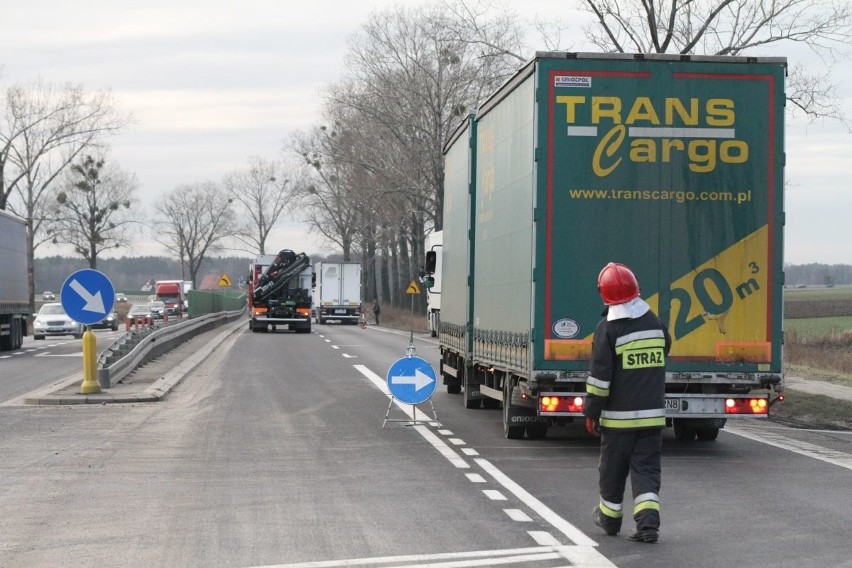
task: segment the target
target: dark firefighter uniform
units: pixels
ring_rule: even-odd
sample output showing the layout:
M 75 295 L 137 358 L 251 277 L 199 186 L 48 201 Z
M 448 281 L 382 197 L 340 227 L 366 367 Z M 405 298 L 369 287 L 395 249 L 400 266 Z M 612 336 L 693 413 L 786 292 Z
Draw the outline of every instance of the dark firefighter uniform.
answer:
M 667 328 L 644 301 L 637 297 L 623 304 L 610 306 L 595 330 L 589 376 L 586 385 L 587 396 L 583 411 L 586 416 L 599 421 L 601 436 L 601 452 L 599 468 L 600 500 L 594 521 L 612 536 L 620 531 L 623 512 L 622 504 L 628 473 L 631 478 L 633 497 L 633 514 L 637 529 L 629 538 L 655 543 L 660 523 L 661 450 L 662 432 L 665 426 L 665 363 L 671 343 Z

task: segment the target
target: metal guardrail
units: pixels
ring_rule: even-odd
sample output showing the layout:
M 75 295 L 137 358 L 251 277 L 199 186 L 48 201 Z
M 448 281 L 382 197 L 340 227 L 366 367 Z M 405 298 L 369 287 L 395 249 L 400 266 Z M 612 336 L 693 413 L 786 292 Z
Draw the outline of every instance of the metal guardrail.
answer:
M 131 331 L 115 341 L 99 355 L 97 362 L 97 376 L 100 388 L 109 388 L 129 374 L 137 367 L 150 361 L 197 335 L 216 328 L 245 316 L 245 309 L 241 310 L 209 314 L 165 325 L 159 328 L 142 331 Z

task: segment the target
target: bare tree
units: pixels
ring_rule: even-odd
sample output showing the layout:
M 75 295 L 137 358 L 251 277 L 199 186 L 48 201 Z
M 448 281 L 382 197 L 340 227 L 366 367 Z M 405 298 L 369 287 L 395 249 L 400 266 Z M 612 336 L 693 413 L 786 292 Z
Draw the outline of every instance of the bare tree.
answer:
M 98 257 L 103 251 L 124 247 L 130 243 L 126 230 L 134 221 L 129 212 L 138 184 L 134 175 L 126 173 L 115 166 L 107 166 L 104 157 L 95 158 L 88 155 L 70 167 L 64 188 L 56 192 L 55 219 L 48 230 L 54 244 L 70 244 L 76 253 L 83 257 L 92 269 L 96 269 Z
M 232 200 L 224 189 L 212 182 L 205 182 L 179 186 L 159 198 L 155 205 L 160 221 L 155 225 L 157 232 L 155 239 L 168 249 L 178 254 L 182 267 L 185 265 L 189 271 L 190 280 L 195 284 L 202 263 L 207 256 L 222 249 L 223 242 L 231 236 L 235 223 L 235 217 L 232 207 Z
M 80 86 L 69 85 L 57 86 L 39 80 L 31 83 L 15 85 L 7 89 L 0 100 L 0 209 L 8 208 L 28 221 L 28 257 L 30 302 L 34 303 L 33 259 L 38 245 L 52 238 L 43 231 L 46 227 L 44 211 L 53 206 L 53 196 L 49 191 L 60 175 L 85 148 L 95 146 L 100 139 L 123 128 L 131 121 L 131 116 L 119 112 L 109 91 L 87 92 Z
M 800 0 L 673 0 L 659 3 L 646 0 L 583 0 L 583 6 L 594 18 L 595 22 L 586 28 L 586 38 L 603 51 L 721 55 L 761 54 L 771 47 L 776 55 L 781 45 L 804 45 L 819 56 L 829 66 L 842 56 L 852 40 L 852 6 L 848 1 Z M 826 69 L 811 69 L 796 63 L 790 70 L 788 97 L 794 109 L 799 109 L 812 118 L 828 118 L 843 119 L 842 103 Z
M 345 261 L 352 260 L 352 248 L 361 225 L 365 220 L 372 192 L 363 180 L 367 175 L 364 164 L 356 162 L 354 144 L 363 143 L 364 139 L 353 135 L 352 130 L 347 127 L 339 120 L 334 127 L 321 126 L 313 130 L 310 134 L 296 133 L 291 140 L 292 150 L 303 158 L 311 173 L 297 188 L 298 197 L 305 220 L 327 240 L 340 247 Z
M 313 227 L 347 252 L 354 245 L 360 246 L 367 264 L 385 246 L 397 261 L 392 285 L 378 284 L 380 289 L 397 289 L 396 280 L 408 282 L 417 272 L 426 226 L 442 226 L 443 192 L 443 146 L 458 122 L 517 67 L 517 58 L 511 54 L 518 32 L 510 28 L 498 29 L 510 22 L 496 20 L 496 27 L 488 28 L 494 49 L 484 55 L 482 47 L 459 37 L 456 27 L 456 16 L 447 4 L 408 9 L 398 8 L 370 15 L 366 24 L 350 42 L 347 58 L 348 77 L 326 90 L 326 125 L 300 139 L 296 149 L 313 169 L 314 179 L 301 194 L 301 201 Z M 344 214 L 338 205 L 348 204 Z M 388 211 L 386 219 L 378 216 Z
M 238 207 L 243 217 L 242 229 L 234 233 L 235 240 L 246 244 L 252 253 L 265 254 L 267 238 L 294 197 L 294 188 L 300 184 L 287 177 L 281 164 L 258 157 L 250 158 L 248 168 L 235 170 L 224 177 L 223 188 Z M 293 172 L 298 176 L 298 171 Z

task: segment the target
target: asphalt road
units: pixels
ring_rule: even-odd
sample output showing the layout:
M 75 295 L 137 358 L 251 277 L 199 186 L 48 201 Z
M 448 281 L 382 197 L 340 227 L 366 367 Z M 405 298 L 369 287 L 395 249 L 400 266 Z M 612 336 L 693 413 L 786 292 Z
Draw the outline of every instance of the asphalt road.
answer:
M 43 340 L 34 340 L 32 336 L 25 337 L 20 350 L 0 352 L 0 402 L 11 399 L 70 375 L 82 373 L 82 341 L 69 335 L 48 337 Z M 98 351 L 104 349 L 125 332 L 120 328 L 116 332 L 106 329 L 94 329 Z
M 629 542 L 625 537 L 606 537 L 591 524 L 591 510 L 597 501 L 597 444 L 578 426 L 552 430 L 546 440 L 505 440 L 498 410 L 464 410 L 460 395 L 449 395 L 439 386 L 432 400 L 440 425 L 383 423 L 390 399 L 381 390 L 389 366 L 404 354 L 410 335 L 383 329 L 316 325 L 312 334 L 237 332 L 163 400 L 158 403 L 54 407 L 0 406 L 0 566 L 465 566 L 595 567 L 849 566 L 846 530 L 852 517 L 845 499 L 852 476 L 852 436 L 837 433 L 793 432 L 772 424 L 741 423 L 723 431 L 717 442 L 680 444 L 668 432 L 664 446 L 661 542 L 653 546 Z M 417 335 L 413 346 L 437 370 L 437 345 L 429 338 Z M 390 418 L 408 421 L 404 405 L 391 407 Z

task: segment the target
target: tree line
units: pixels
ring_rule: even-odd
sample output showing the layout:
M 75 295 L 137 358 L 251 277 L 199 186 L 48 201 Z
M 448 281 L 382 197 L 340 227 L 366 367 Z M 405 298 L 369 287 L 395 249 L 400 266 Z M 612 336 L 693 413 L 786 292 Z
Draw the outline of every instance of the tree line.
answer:
M 116 291 L 132 292 L 141 290 L 146 282 L 159 280 L 186 279 L 179 261 L 173 258 L 161 256 L 105 258 L 101 260 L 99 268 L 111 281 Z M 786 287 L 804 286 L 852 285 L 852 265 L 842 264 L 811 264 L 785 266 Z M 51 256 L 35 259 L 35 286 L 38 294 L 49 289 L 58 294 L 66 278 L 74 272 L 87 267 L 86 261 L 78 257 Z M 223 273 L 228 275 L 234 287 L 239 287 L 240 280 L 247 278 L 250 256 L 210 256 L 205 259 L 200 271 L 199 286 L 204 277 L 210 275 L 219 278 Z M 312 256 L 311 262 L 342 261 L 341 254 L 328 257 Z M 365 288 L 362 299 L 367 304 L 373 299 Z
M 365 296 L 396 305 L 407 305 L 406 287 L 420 273 L 426 234 L 442 228 L 444 168 L 443 148 L 455 126 L 535 53 L 532 45 L 548 50 L 571 50 L 577 40 L 563 40 L 568 26 L 559 22 L 533 22 L 489 0 L 445 0 L 414 7 L 402 6 L 369 14 L 347 45 L 344 76 L 324 89 L 322 118 L 313 128 L 288 134 L 274 161 L 257 157 L 218 180 L 202 180 L 170 189 L 155 202 L 153 222 L 136 210 L 137 179 L 109 159 L 107 140 L 132 122 L 132 116 L 120 113 L 108 92 L 87 92 L 81 87 L 60 87 L 41 82 L 6 87 L 0 105 L 0 208 L 8 208 L 30 221 L 31 297 L 33 293 L 33 256 L 44 242 L 68 244 L 93 269 L 104 251 L 129 248 L 133 226 L 141 226 L 171 252 L 188 279 L 196 282 L 205 260 L 228 251 L 245 252 L 249 257 L 287 247 L 284 242 L 267 251 L 270 232 L 287 216 L 304 221 L 348 261 L 362 261 L 366 280 Z M 688 2 L 653 3 L 642 0 L 585 0 L 579 4 L 592 17 L 584 31 L 586 42 L 605 52 L 637 52 L 720 55 L 763 55 L 784 45 L 803 44 L 820 55 L 826 66 L 790 65 L 787 89 L 790 113 L 845 120 L 830 66 L 850 42 L 851 5 L 845 1 L 825 3 L 814 0 L 695 0 Z M 532 43 L 525 37 L 528 29 L 536 30 Z

